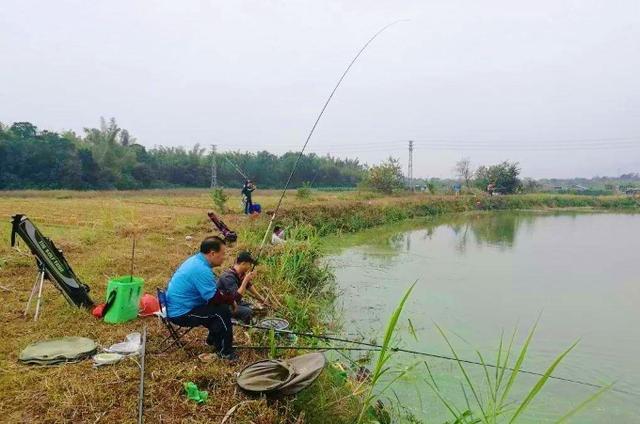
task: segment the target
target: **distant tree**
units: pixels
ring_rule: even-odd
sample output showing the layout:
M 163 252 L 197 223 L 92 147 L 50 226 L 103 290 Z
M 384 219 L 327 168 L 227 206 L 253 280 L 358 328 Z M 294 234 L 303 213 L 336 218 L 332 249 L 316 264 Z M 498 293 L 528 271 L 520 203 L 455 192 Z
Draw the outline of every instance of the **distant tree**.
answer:
M 458 177 L 465 183 L 466 187 L 470 187 L 470 182 L 473 177 L 473 171 L 471 168 L 471 163 L 469 158 L 463 158 L 457 162 L 454 168 L 457 177 Z
M 138 184 L 132 174 L 136 164 L 136 154 L 135 150 L 121 144 L 121 133 L 122 129 L 118 127 L 115 119 L 111 118 L 108 122 L 101 116 L 100 123 L 100 128 L 84 128 L 85 133 L 84 142 L 91 150 L 93 158 L 101 169 L 101 181 L 108 187 L 120 189 L 131 189 L 140 188 L 142 184 Z
M 403 177 L 401 166 L 398 159 L 391 157 L 379 165 L 371 167 L 368 171 L 365 180 L 365 185 L 373 190 L 389 194 L 404 188 L 404 175 Z
M 437 192 L 437 188 L 435 182 L 431 180 L 429 181 L 427 181 L 426 184 L 427 189 L 430 194 L 434 194 Z
M 486 190 L 489 184 L 495 184 L 495 191 L 507 194 L 515 193 L 521 189 L 521 182 L 518 177 L 521 171 L 518 163 L 505 161 L 499 164 L 487 167 L 485 166 L 481 166 L 476 170 L 475 177 L 475 185 L 482 190 Z
M 17 122 L 10 126 L 10 131 L 17 137 L 22 139 L 26 139 L 35 137 L 37 133 L 37 127 L 32 124 L 28 122 Z
M 525 178 L 522 182 L 522 190 L 527 193 L 531 193 L 540 192 L 543 188 L 542 184 L 535 180 L 531 178 Z
M 189 149 L 181 147 L 155 147 L 148 150 L 136 141 L 126 130 L 119 127 L 115 119 L 101 119 L 97 128 L 85 128 L 82 134 L 67 131 L 60 133 L 39 130 L 30 122 L 18 122 L 11 125 L 0 124 L 0 189 L 49 188 L 92 189 L 125 189 L 175 187 L 209 187 L 211 158 L 200 145 Z M 248 177 L 255 180 L 260 188 L 280 188 L 286 182 L 298 155 L 295 151 L 277 155 L 264 151 L 255 153 L 225 152 L 219 154 L 218 169 L 218 181 L 222 186 L 240 187 L 244 179 L 229 161 L 237 164 Z M 357 160 L 307 154 L 302 157 L 291 183 L 292 188 L 300 187 L 307 181 L 313 181 L 315 186 L 346 187 L 355 187 L 364 177 L 367 168 Z
M 119 141 L 121 145 L 126 147 L 134 144 L 136 140 L 135 138 L 131 137 L 129 133 L 126 129 L 122 129 L 119 134 Z

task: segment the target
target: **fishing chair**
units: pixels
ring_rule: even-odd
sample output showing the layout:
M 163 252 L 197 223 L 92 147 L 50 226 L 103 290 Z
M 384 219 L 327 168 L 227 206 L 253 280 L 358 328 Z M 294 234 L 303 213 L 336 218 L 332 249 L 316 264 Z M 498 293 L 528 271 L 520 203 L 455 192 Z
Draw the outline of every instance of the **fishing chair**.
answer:
M 164 353 L 175 345 L 184 350 L 190 355 L 194 355 L 186 348 L 186 344 L 182 337 L 186 336 L 194 327 L 183 327 L 171 322 L 168 318 L 168 310 L 165 291 L 157 287 L 157 296 L 160 308 L 159 314 L 157 314 L 161 321 L 168 331 L 169 335 L 160 343 L 160 349 L 159 353 Z

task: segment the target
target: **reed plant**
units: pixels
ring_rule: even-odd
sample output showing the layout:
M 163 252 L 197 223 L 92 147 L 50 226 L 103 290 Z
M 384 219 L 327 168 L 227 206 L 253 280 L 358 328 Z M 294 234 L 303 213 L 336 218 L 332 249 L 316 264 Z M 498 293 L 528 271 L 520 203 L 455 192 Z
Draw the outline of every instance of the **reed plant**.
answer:
M 514 388 L 518 379 L 522 374 L 522 366 L 528 354 L 530 345 L 537 326 L 537 321 L 528 334 L 519 352 L 514 349 L 514 343 L 517 333 L 516 329 L 512 334 L 509 343 L 505 345 L 504 334 L 500 336 L 495 362 L 488 363 L 480 352 L 475 351 L 482 368 L 482 377 L 480 381 L 474 379 L 444 330 L 436 324 L 438 330 L 456 361 L 457 367 L 462 378 L 461 390 L 465 403 L 461 406 L 450 400 L 438 384 L 427 362 L 423 362 L 426 368 L 428 377 L 425 381 L 452 417 L 452 421 L 446 421 L 445 424 L 490 424 L 519 422 L 534 400 L 538 397 L 558 366 L 576 346 L 577 341 L 559 354 L 520 400 L 514 400 Z M 585 408 L 610 389 L 610 385 L 601 388 L 562 416 L 557 422 L 564 422 Z M 512 366 L 509 361 L 515 357 L 515 362 Z
M 391 368 L 387 366 L 394 353 L 392 344 L 400 316 L 405 304 L 411 293 L 416 283 L 414 283 L 407 289 L 400 302 L 392 314 L 387 324 L 383 342 L 372 373 L 368 391 L 364 397 L 362 407 L 357 422 L 359 424 L 363 422 L 368 418 L 372 418 L 370 414 L 370 408 L 375 399 L 383 395 L 391 386 L 412 368 L 408 368 L 398 373 L 381 388 L 377 388 L 378 384 L 382 382 L 382 378 L 390 372 Z
M 462 381 L 460 389 L 464 403 L 460 405 L 451 400 L 438 383 L 427 361 L 422 361 L 426 369 L 427 377 L 424 381 L 452 417 L 446 424 L 482 424 L 515 423 L 522 419 L 534 400 L 538 397 L 558 366 L 577 345 L 577 341 L 558 355 L 519 400 L 515 399 L 514 389 L 523 371 L 522 365 L 527 357 L 531 343 L 537 327 L 537 320 L 519 350 L 515 349 L 514 344 L 517 334 L 516 328 L 507 344 L 504 339 L 504 332 L 500 337 L 495 362 L 487 362 L 481 352 L 476 350 L 477 362 L 481 369 L 482 378 L 478 381 L 468 369 L 468 361 L 462 359 L 447 333 L 436 324 L 437 329 L 448 347 L 459 371 Z M 418 361 L 402 368 L 389 363 L 397 350 L 395 344 L 397 338 L 398 322 L 403 309 L 416 283 L 407 289 L 387 323 L 382 345 L 373 367 L 370 382 L 362 398 L 362 404 L 357 423 L 379 422 L 379 411 L 372 406 L 381 400 L 394 385 L 406 376 L 415 373 Z M 611 388 L 612 384 L 602 387 L 559 418 L 558 423 L 564 422 L 586 408 Z M 414 339 L 418 338 L 413 326 L 409 320 L 409 330 Z M 413 422 L 418 421 L 410 412 L 407 416 Z

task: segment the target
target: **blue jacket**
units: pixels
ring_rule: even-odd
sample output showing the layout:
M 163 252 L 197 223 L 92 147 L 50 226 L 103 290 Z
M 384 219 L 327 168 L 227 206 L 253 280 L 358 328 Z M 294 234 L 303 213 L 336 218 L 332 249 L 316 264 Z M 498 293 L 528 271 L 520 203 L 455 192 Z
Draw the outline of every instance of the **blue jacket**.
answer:
M 216 292 L 216 277 L 210 265 L 202 253 L 197 253 L 184 261 L 176 271 L 169 282 L 167 290 L 167 312 L 169 317 L 174 318 L 185 314 L 197 307 L 208 303 L 214 296 Z

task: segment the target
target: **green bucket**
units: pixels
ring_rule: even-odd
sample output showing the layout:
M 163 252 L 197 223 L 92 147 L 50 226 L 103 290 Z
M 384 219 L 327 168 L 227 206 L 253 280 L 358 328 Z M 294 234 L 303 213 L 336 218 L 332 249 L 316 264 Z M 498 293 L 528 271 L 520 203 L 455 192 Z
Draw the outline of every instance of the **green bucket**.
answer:
M 134 319 L 138 316 L 140 299 L 143 289 L 144 281 L 141 277 L 123 276 L 111 279 L 108 282 L 106 297 L 108 303 L 111 296 L 114 296 L 113 302 L 104 317 L 104 321 L 111 324 L 126 322 Z

